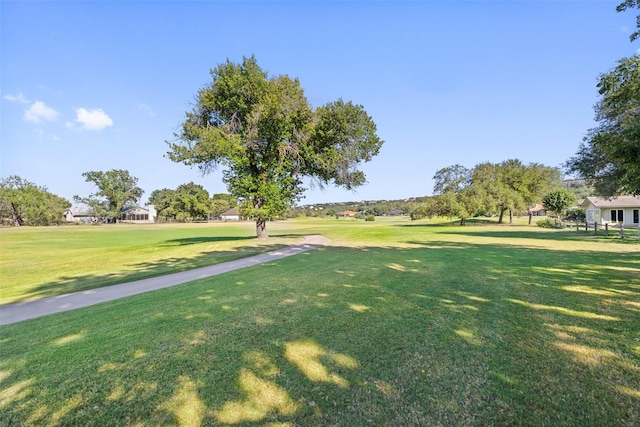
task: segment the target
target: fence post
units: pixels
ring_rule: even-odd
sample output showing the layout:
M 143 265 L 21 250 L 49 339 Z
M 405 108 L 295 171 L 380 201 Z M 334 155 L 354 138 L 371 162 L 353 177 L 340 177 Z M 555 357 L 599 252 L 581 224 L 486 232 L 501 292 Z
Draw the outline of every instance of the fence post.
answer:
M 594 222 L 594 235 L 597 235 L 598 225 L 598 223 L 596 222 Z
M 589 222 L 585 221 L 585 231 L 588 231 L 588 223 Z
M 624 239 L 625 235 L 624 237 L 624 227 L 621 223 L 620 226 L 620 238 Z
M 609 224 L 607 223 L 605 223 L 605 233 L 607 237 L 609 234 Z

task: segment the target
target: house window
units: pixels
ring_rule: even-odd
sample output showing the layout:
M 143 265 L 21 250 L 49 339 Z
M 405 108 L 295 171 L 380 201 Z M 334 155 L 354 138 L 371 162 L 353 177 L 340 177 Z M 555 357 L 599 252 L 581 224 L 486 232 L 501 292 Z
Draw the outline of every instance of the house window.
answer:
M 611 210 L 611 221 L 614 222 L 618 222 L 623 223 L 624 221 L 624 211 L 622 210 Z
M 640 223 L 640 210 L 638 209 L 634 209 L 633 212 L 633 223 L 636 224 Z

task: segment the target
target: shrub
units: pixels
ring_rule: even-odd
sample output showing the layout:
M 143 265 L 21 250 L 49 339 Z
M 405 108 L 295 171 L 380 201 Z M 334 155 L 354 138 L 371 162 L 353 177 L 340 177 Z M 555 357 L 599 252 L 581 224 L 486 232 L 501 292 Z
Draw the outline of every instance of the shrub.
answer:
M 572 208 L 566 211 L 566 219 L 584 222 L 586 218 L 586 214 L 585 209 L 579 208 Z
M 536 221 L 536 225 L 539 227 L 546 228 L 553 228 L 553 224 L 547 219 L 543 219 Z
M 375 216 L 373 215 L 368 215 L 365 217 L 365 221 L 375 221 Z

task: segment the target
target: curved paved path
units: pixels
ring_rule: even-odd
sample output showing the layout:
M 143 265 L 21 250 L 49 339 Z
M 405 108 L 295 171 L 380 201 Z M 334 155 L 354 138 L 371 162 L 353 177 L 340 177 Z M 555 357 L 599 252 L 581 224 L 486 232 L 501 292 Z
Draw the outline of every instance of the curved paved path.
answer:
M 71 310 L 125 297 L 181 284 L 192 281 L 291 256 L 326 245 L 331 240 L 319 235 L 305 235 L 305 241 L 300 244 L 287 247 L 277 250 L 237 260 L 191 270 L 122 284 L 99 288 L 25 302 L 11 304 L 0 306 L 0 325 L 5 325 L 50 314 Z

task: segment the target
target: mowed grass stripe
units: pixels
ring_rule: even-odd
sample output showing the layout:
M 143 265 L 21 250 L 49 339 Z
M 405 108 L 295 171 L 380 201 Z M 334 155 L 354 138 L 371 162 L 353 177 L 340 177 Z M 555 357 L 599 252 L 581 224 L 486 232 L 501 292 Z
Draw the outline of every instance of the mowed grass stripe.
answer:
M 534 228 L 425 226 L 394 222 L 371 225 L 308 221 L 274 225 L 274 233 L 319 231 L 335 240 L 331 246 L 272 263 L 93 307 L 0 328 L 0 424 L 137 425 L 470 425 L 637 425 L 640 421 L 640 262 L 637 245 L 562 232 L 538 231 Z

